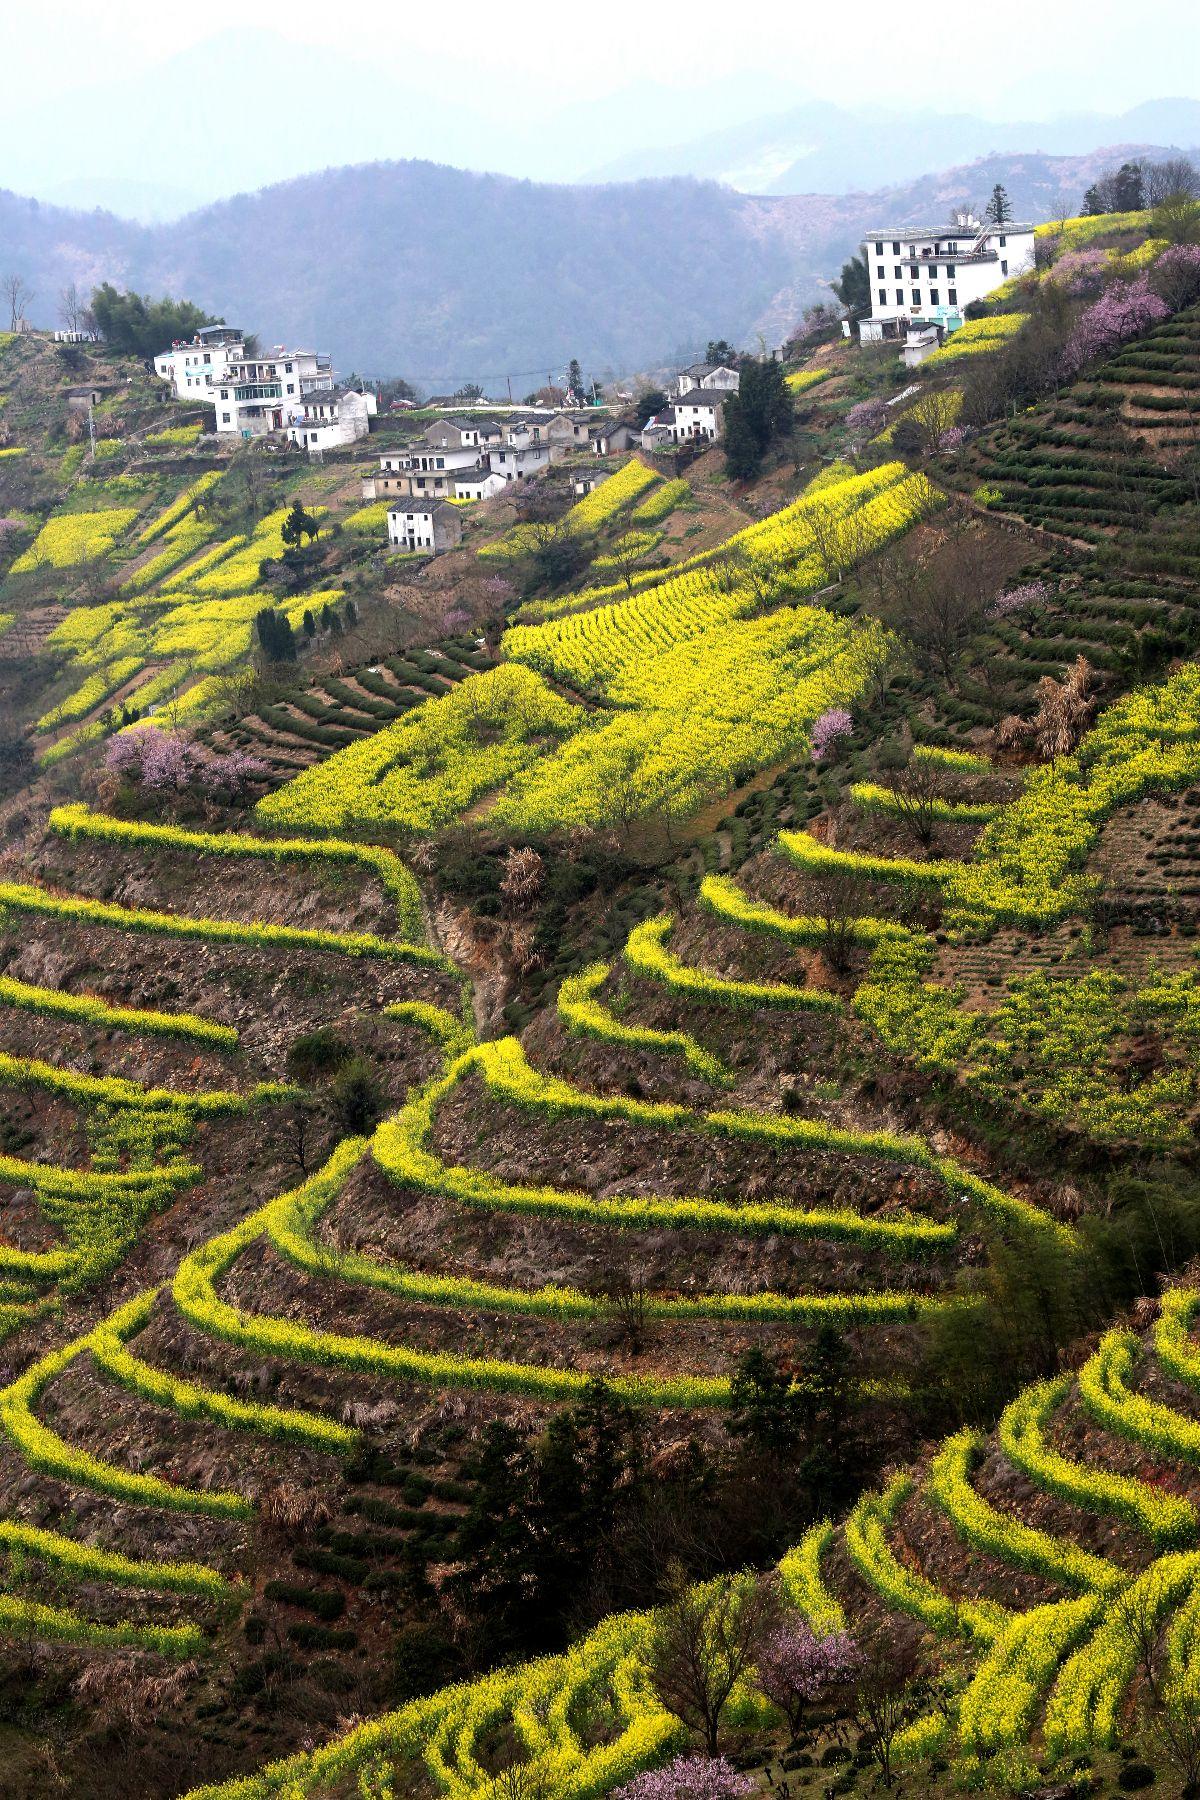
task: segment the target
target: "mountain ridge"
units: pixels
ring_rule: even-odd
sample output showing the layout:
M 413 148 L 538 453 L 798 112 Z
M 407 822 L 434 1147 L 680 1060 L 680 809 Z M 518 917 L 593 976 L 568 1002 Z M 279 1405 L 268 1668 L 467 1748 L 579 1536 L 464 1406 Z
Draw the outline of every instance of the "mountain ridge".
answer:
M 339 367 L 377 375 L 399 374 L 436 391 L 475 379 L 503 393 L 506 376 L 531 389 L 576 355 L 600 378 L 654 369 L 694 354 L 711 336 L 779 344 L 807 304 L 827 295 L 830 280 L 866 230 L 880 222 L 944 216 L 964 201 L 979 204 L 997 181 L 1005 184 L 1016 212 L 1040 220 L 1075 210 L 1088 183 L 1129 154 L 1161 154 L 1164 146 L 1128 142 L 1076 156 L 998 154 L 893 186 L 838 194 L 745 195 L 711 180 L 675 176 L 590 186 L 542 183 L 422 161 L 362 163 L 303 176 L 211 204 L 181 219 L 149 226 L 108 213 L 75 211 L 0 192 L 0 229 L 11 264 L 36 292 L 31 323 L 51 322 L 54 295 L 70 281 L 85 290 L 101 282 L 184 296 L 271 341 L 316 344 L 333 352 Z

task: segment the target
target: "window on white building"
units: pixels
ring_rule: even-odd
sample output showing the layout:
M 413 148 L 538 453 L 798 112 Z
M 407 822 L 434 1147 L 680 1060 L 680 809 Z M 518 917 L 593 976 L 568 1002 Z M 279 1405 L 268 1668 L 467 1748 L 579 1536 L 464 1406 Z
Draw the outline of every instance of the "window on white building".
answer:
M 1002 234 L 999 238 L 999 248 L 1006 248 L 1006 236 Z
M 910 265 L 910 277 L 914 280 L 918 279 L 919 275 L 919 267 L 915 264 Z
M 222 413 L 222 422 L 226 424 L 230 423 L 231 416 L 228 412 Z
M 883 245 L 882 241 L 877 241 L 875 246 L 876 254 L 880 256 L 883 255 Z
M 897 241 L 893 241 L 892 248 L 893 255 L 900 255 L 900 243 Z
M 921 302 L 921 296 L 919 288 L 914 287 L 912 291 L 912 303 L 914 307 L 919 307 Z
M 949 262 L 946 267 L 946 273 L 947 279 L 954 279 L 956 274 L 955 264 Z
M 930 303 L 935 306 L 940 305 L 939 296 L 939 290 L 936 288 L 931 288 L 930 293 Z
M 952 287 L 948 291 L 948 301 L 950 305 L 957 306 L 957 289 Z
M 880 305 L 886 305 L 886 289 L 880 288 L 878 291 L 878 299 Z
M 896 304 L 899 306 L 903 306 L 904 300 L 903 290 L 899 288 L 895 289 L 896 299 Z
M 1002 259 L 1000 267 L 1003 275 L 1007 276 L 1008 272 L 1008 264 L 1007 260 Z
M 877 267 L 877 278 L 882 279 L 885 272 L 883 264 Z

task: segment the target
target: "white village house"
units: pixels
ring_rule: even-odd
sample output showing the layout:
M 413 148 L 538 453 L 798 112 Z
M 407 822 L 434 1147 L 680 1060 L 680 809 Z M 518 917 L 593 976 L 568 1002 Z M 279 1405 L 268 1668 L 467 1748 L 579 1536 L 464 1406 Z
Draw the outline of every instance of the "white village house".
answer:
M 694 389 L 717 390 L 724 392 L 737 391 L 740 383 L 740 371 L 724 364 L 697 363 L 679 372 L 675 380 L 675 392 L 680 398 Z
M 216 410 L 215 427 L 218 434 L 236 434 L 248 438 L 284 430 L 302 412 L 304 400 L 315 391 L 332 389 L 335 383 L 329 355 L 306 350 L 288 350 L 278 345 L 269 354 L 231 359 L 211 391 Z
M 231 362 L 241 359 L 245 352 L 244 336 L 239 329 L 220 325 L 199 328 L 192 340 L 173 343 L 171 348 L 153 358 L 155 374 L 172 385 L 176 398 L 212 402 L 214 397 L 211 391 L 215 381 L 219 381 Z
M 373 393 L 340 387 L 313 390 L 302 402 L 302 413 L 286 428 L 289 439 L 313 455 L 369 435 L 369 419 L 377 413 L 377 399 Z
M 693 388 L 673 402 L 670 411 L 674 414 L 673 436 L 677 443 L 699 440 L 714 441 L 721 437 L 723 430 L 723 408 L 729 390 Z
M 410 498 L 394 501 L 388 508 L 387 518 L 389 543 L 398 549 L 410 551 L 425 550 L 435 553 L 450 549 L 461 543 L 463 532 L 461 517 L 456 507 L 444 500 L 422 500 Z
M 861 339 L 866 342 L 901 336 L 908 321 L 935 324 L 952 331 L 962 323 L 965 306 L 990 294 L 1007 280 L 1034 267 L 1034 226 L 1016 223 L 988 224 L 962 213 L 954 224 L 938 227 L 882 227 L 868 233 L 862 243 L 871 282 L 872 314 L 859 325 Z
M 500 424 L 493 420 L 456 422 L 445 418 L 433 422 L 408 447 L 379 456 L 379 470 L 363 478 L 362 497 L 369 501 L 394 495 L 447 500 L 492 498 L 511 482 L 528 480 L 565 456 L 575 446 L 574 421 L 562 414 L 552 418 L 520 416 Z M 580 445 L 588 442 L 584 425 Z

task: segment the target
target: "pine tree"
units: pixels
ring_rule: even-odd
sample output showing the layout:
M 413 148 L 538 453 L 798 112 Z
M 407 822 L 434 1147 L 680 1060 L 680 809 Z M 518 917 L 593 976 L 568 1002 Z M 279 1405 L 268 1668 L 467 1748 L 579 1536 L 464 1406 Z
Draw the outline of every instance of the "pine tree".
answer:
M 985 218 L 998 227 L 1012 220 L 1012 209 L 1005 188 L 998 182 L 994 187 L 985 211 Z
M 752 480 L 761 467 L 763 451 L 749 418 L 747 409 L 739 394 L 731 394 L 724 405 L 724 442 L 727 477 L 734 481 Z
M 273 607 L 259 609 L 255 619 L 256 634 L 264 655 L 271 662 L 295 661 L 296 657 L 295 639 L 292 627 L 286 616 Z

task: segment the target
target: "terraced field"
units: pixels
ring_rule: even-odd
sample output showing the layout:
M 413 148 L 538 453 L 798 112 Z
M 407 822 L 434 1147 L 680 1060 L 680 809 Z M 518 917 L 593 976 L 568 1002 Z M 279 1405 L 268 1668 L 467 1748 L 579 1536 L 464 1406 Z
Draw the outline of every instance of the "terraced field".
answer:
M 1168 1290 L 1149 1334 L 1114 1328 L 1077 1371 L 1027 1387 L 1007 1408 L 993 1435 L 965 1430 L 945 1439 L 918 1468 L 863 1496 L 841 1527 L 819 1523 L 780 1563 L 777 1576 L 784 1605 L 820 1632 L 889 1628 L 923 1638 L 944 1675 L 934 1704 L 903 1725 L 893 1746 L 897 1765 L 918 1770 L 939 1754 L 954 1756 L 961 1778 L 1010 1790 L 1086 1764 L 1119 1741 L 1130 1704 L 1149 1690 L 1165 1716 L 1185 1717 L 1197 1680 L 1196 1650 L 1200 1355 L 1191 1332 L 1200 1294 L 1184 1286 Z M 504 1744 L 526 1780 L 551 1779 L 570 1796 L 606 1791 L 684 1741 L 678 1720 L 658 1701 L 650 1676 L 655 1624 L 650 1614 L 610 1618 L 567 1654 L 435 1693 L 316 1750 L 272 1766 L 251 1780 L 196 1790 L 195 1800 L 265 1800 L 269 1795 L 331 1796 L 356 1777 L 363 1791 L 481 1792 L 501 1775 Z M 750 1681 L 734 1708 L 734 1723 L 769 1725 L 772 1709 Z
M 728 1403 L 734 1354 L 832 1319 L 855 1328 L 862 1390 L 886 1416 L 896 1369 L 919 1354 L 921 1321 L 939 1310 L 975 1304 L 970 1276 L 993 1242 L 1063 1232 L 1041 1209 L 919 1138 L 846 1119 L 835 1106 L 785 1116 L 770 1098 L 763 1046 L 782 1010 L 814 1053 L 842 1006 L 829 988 L 728 977 L 677 955 L 667 920 L 650 921 L 625 950 L 630 979 L 736 1029 L 720 1059 L 705 1051 L 693 1020 L 670 1031 L 624 1020 L 608 999 L 609 970 L 561 994 L 560 1017 L 527 1052 L 515 1038 L 474 1042 L 446 959 L 423 945 L 411 878 L 386 851 L 329 840 L 271 840 L 140 825 L 71 806 L 57 811 L 28 865 L 0 889 L 10 925 L 1 998 L 15 1020 L 8 1127 L 57 1157 L 39 1176 L 37 1220 L 7 1209 L 10 1345 L 32 1345 L 0 1399 L 10 1564 L 5 1617 L 17 1637 L 237 1667 L 265 1615 L 300 1654 L 342 1656 L 353 1669 L 404 1571 L 407 1542 L 446 1555 L 469 1491 L 434 1419 L 456 1393 L 487 1414 L 578 1399 L 592 1376 L 650 1415 L 716 1419 Z M 285 1062 L 299 1028 L 333 1020 L 382 1061 L 392 1110 L 377 1129 L 301 1140 Z M 122 1226 L 98 1258 L 68 1205 L 80 1191 Z M 304 1496 L 305 1530 L 275 1534 L 289 1495 Z M 630 1287 L 643 1295 L 635 1343 L 621 1331 Z M 81 1032 L 97 1074 L 79 1074 L 68 1034 Z M 91 1284 L 116 1270 L 106 1305 L 88 1300 Z M 265 1110 L 247 1157 L 246 1107 Z M 402 931 L 366 930 L 390 906 Z M 160 903 L 161 892 L 189 896 L 195 911 Z M 27 1180 L 28 1156 L 4 1174 Z M 334 905 L 338 927 L 313 922 Z

